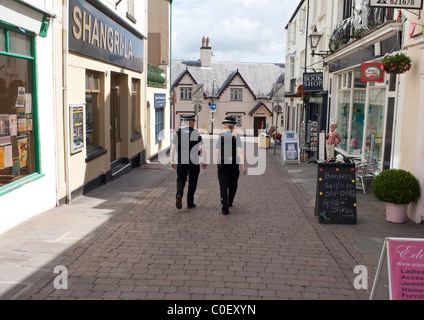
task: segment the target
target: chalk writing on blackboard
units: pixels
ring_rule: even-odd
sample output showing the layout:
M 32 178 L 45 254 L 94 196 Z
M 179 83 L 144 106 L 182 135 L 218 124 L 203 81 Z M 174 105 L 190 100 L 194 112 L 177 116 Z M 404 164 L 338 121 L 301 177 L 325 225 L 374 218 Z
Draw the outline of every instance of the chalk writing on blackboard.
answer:
M 355 224 L 357 219 L 356 187 L 355 166 L 353 163 L 318 163 L 318 176 L 316 202 L 316 215 L 319 215 L 319 222 L 330 224 Z

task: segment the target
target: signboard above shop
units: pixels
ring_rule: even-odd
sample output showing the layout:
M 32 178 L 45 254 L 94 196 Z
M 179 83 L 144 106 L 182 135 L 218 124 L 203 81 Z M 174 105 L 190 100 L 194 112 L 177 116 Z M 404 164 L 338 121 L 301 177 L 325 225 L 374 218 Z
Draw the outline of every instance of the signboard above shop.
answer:
M 369 6 L 372 7 L 395 8 L 400 9 L 417 9 L 421 10 L 423 6 L 423 0 L 370 0 L 369 2 Z
M 380 63 L 363 63 L 361 66 L 361 82 L 383 82 L 384 80 L 384 69 L 382 64 Z
M 88 56 L 116 65 L 139 72 L 143 72 L 144 39 L 116 21 L 97 8 L 86 1 L 78 0 L 69 0 L 69 49 L 74 52 Z
M 166 94 L 162 93 L 155 93 L 154 96 L 154 108 L 157 109 L 166 107 Z
M 319 92 L 323 91 L 323 75 L 322 71 L 321 73 L 317 72 L 319 73 L 304 73 L 303 76 L 303 80 L 304 92 L 306 93 L 310 93 Z

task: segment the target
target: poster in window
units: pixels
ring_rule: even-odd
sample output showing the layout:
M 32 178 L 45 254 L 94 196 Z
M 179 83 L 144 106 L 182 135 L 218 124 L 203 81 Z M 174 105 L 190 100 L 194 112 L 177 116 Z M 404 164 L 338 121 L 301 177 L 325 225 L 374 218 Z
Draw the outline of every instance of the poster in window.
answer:
M 27 138 L 23 138 L 18 140 L 19 152 L 19 158 L 20 168 L 22 168 L 26 167 L 27 163 L 27 152 L 28 147 Z
M 0 169 L 2 169 L 7 168 L 12 166 L 12 147 L 10 144 L 9 146 L 1 147 L 0 148 Z
M 12 167 L 13 163 L 12 150 L 12 145 L 9 145 L 4 147 L 4 168 L 7 168 Z
M 32 113 L 32 95 L 30 94 L 25 94 L 25 103 L 26 113 Z
M 5 151 L 3 147 L 0 147 L 0 169 L 4 169 L 5 167 L 4 163 L 4 159 Z
M 9 115 L 9 125 L 10 135 L 12 136 L 16 136 L 17 134 L 17 118 L 16 114 L 12 115 Z
M 22 106 L 25 102 L 25 87 L 18 87 L 18 93 L 16 103 L 18 104 L 22 104 Z
M 0 146 L 11 144 L 10 124 L 9 123 L 9 115 L 7 114 L 1 114 L 0 117 Z
M 17 111 L 17 116 L 18 134 L 19 136 L 23 136 L 27 134 L 27 122 L 25 108 L 23 107 L 21 108 L 17 108 L 16 113 Z
M 20 168 L 19 161 L 19 157 L 14 157 L 13 160 L 13 175 L 16 176 L 20 174 Z
M 74 153 L 80 152 L 84 147 L 84 104 L 80 104 L 76 105 L 71 105 L 71 115 L 72 145 L 71 143 L 72 149 L 70 150 Z

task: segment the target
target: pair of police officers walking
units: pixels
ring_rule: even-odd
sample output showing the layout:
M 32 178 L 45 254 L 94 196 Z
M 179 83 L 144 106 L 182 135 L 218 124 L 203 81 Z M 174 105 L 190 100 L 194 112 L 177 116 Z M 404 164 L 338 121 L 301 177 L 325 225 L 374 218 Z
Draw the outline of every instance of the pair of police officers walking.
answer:
M 171 168 L 177 171 L 177 177 L 176 208 L 182 209 L 182 198 L 185 185 L 188 177 L 187 208 L 193 208 L 197 205 L 193 202 L 200 170 L 199 154 L 202 158 L 202 166 L 204 170 L 207 168 L 206 161 L 206 153 L 203 140 L 198 131 L 194 129 L 195 119 L 196 114 L 192 114 L 181 117 L 186 121 L 185 126 L 180 128 L 174 136 L 171 147 Z M 241 140 L 239 136 L 235 134 L 234 129 L 236 122 L 233 117 L 228 116 L 222 123 L 224 128 L 224 132 L 220 134 L 216 146 L 216 153 L 218 161 L 218 176 L 222 208 L 222 214 L 227 215 L 233 203 L 237 189 L 240 172 L 238 163 L 242 163 L 242 173 L 246 174 L 245 160 Z M 177 163 L 174 159 L 177 151 Z

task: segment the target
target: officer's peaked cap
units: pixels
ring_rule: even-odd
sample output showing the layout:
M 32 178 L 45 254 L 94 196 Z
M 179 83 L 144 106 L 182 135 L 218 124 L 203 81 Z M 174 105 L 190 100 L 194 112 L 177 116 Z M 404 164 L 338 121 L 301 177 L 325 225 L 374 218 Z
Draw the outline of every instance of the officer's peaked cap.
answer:
M 183 115 L 180 117 L 184 120 L 191 120 L 195 121 L 196 114 L 194 113 L 192 114 Z
M 222 123 L 223 124 L 235 124 L 237 123 L 234 117 L 229 116 L 228 115 Z

